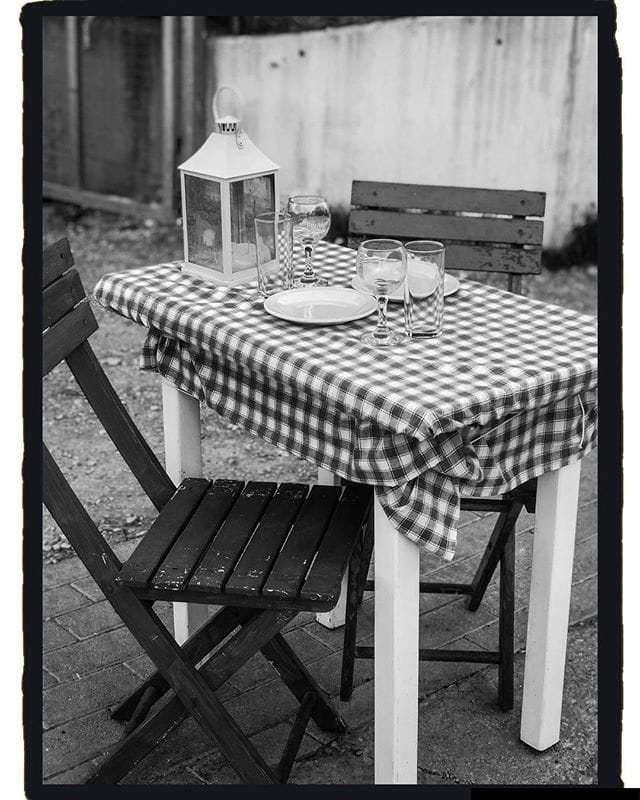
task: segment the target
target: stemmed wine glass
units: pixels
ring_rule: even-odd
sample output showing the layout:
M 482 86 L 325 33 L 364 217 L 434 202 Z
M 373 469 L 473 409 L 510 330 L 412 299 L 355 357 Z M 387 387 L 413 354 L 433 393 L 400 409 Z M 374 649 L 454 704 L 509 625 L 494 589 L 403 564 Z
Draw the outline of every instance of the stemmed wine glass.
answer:
M 303 245 L 305 252 L 305 267 L 303 275 L 294 283 L 294 287 L 307 286 L 328 286 L 328 281 L 320 277 L 315 273 L 312 262 L 313 250 L 314 245 L 328 233 L 331 219 L 328 205 L 324 197 L 311 195 L 299 195 L 290 197 L 288 201 L 287 211 L 293 218 L 293 236 L 295 241 Z
M 378 302 L 378 323 L 374 331 L 361 336 L 360 340 L 364 343 L 378 347 L 390 346 L 402 342 L 403 337 L 390 331 L 387 322 L 387 307 L 389 295 L 401 286 L 407 274 L 407 257 L 401 242 L 393 239 L 373 239 L 364 241 L 360 244 L 357 254 L 357 274 L 363 286 L 374 294 Z

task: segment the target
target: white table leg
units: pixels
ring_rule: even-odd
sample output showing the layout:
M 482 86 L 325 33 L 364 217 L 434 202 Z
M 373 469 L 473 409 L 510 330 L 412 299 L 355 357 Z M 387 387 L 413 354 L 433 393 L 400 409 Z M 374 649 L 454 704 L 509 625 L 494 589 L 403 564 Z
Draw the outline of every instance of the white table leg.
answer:
M 342 579 L 341 591 L 339 600 L 335 607 L 329 611 L 316 614 L 316 621 L 325 627 L 330 629 L 334 629 L 345 625 L 348 575 L 348 567 Z M 340 485 L 340 477 L 323 468 L 318 467 L 318 485 Z
M 202 461 L 200 431 L 200 405 L 198 400 L 180 391 L 170 382 L 163 378 L 162 383 L 163 415 L 165 451 L 165 463 L 167 471 L 174 483 L 178 484 L 186 477 L 202 477 Z M 180 645 L 208 618 L 208 607 L 204 605 L 180 603 L 173 603 L 174 637 Z
M 417 784 L 419 601 L 420 550 L 417 546 L 393 528 L 376 496 L 374 512 L 375 538 L 375 660 L 374 664 L 375 696 L 375 784 Z
M 545 750 L 559 741 L 566 649 L 581 461 L 577 461 L 559 470 L 538 477 L 526 651 L 521 728 L 521 739 L 536 750 Z

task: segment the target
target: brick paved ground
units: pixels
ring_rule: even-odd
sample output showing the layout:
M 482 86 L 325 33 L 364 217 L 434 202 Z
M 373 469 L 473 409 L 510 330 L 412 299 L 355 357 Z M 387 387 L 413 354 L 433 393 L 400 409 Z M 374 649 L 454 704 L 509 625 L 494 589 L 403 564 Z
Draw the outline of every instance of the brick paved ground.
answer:
M 425 783 L 595 783 L 597 779 L 596 679 L 597 611 L 597 479 L 595 454 L 588 456 L 583 467 L 573 583 L 562 737 L 561 742 L 543 754 L 536 754 L 518 740 L 533 521 L 528 515 L 520 521 L 517 538 L 516 707 L 509 715 L 497 711 L 495 702 L 497 677 L 495 668 L 476 664 L 423 663 L 420 674 L 419 781 Z M 149 671 L 149 662 L 76 558 L 44 567 L 43 739 L 44 782 L 62 784 L 80 783 L 106 746 L 118 740 L 122 727 L 109 718 L 109 709 Z M 350 731 L 336 741 L 310 723 L 290 779 L 296 783 L 373 783 L 373 662 L 358 661 L 356 668 L 356 689 L 351 703 L 340 705 Z M 261 656 L 254 657 L 218 693 L 268 761 L 277 762 L 296 704 Z M 128 783 L 204 784 L 237 783 L 237 778 L 191 719 L 170 736 L 124 781 Z M 467 612 L 462 598 L 436 596 L 422 597 L 421 632 L 424 647 L 496 647 L 498 602 L 495 580 L 477 613 Z M 330 694 L 338 693 L 342 631 L 330 631 L 318 625 L 311 614 L 299 614 L 286 636 Z M 449 564 L 425 555 L 421 572 L 433 579 L 463 580 L 470 576 L 494 519 L 466 513 L 460 531 L 457 557 Z M 359 639 L 363 644 L 373 642 L 372 596 L 366 596 L 360 618 Z M 135 542 L 124 542 L 114 549 L 122 559 L 134 548 Z M 171 609 L 167 603 L 159 614 L 171 627 Z

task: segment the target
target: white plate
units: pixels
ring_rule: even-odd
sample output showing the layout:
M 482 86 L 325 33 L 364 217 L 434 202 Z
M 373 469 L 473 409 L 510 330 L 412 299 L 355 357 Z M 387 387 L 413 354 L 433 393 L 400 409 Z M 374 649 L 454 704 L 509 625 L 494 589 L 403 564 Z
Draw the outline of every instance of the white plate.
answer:
M 445 273 L 444 296 L 446 297 L 456 293 L 459 289 L 459 283 L 458 279 L 451 275 Z M 404 284 L 400 288 L 390 295 L 389 300 L 392 302 L 403 302 L 404 296 Z M 370 294 L 369 290 L 364 287 L 357 274 L 351 279 L 351 285 L 357 290 Z M 434 291 L 435 287 L 431 287 L 421 296 L 426 297 Z
M 305 287 L 285 291 L 269 296 L 264 303 L 264 308 L 269 314 L 284 320 L 307 325 L 334 325 L 364 318 L 376 311 L 377 306 L 375 298 L 369 294 L 365 294 L 343 287 Z

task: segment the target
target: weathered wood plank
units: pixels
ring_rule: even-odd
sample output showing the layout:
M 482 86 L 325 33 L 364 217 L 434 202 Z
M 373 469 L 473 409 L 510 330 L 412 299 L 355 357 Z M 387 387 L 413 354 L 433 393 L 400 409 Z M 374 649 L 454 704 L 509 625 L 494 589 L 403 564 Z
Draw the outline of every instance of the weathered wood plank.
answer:
M 259 594 L 263 584 L 288 532 L 296 517 L 309 489 L 307 484 L 282 484 L 272 499 L 264 515 L 252 535 L 225 586 L 225 594 L 250 596 Z
M 175 491 L 175 486 L 129 415 L 101 366 L 88 342 L 84 342 L 65 357 L 67 364 L 102 425 L 145 492 L 158 510 L 163 507 Z
M 46 248 L 43 252 L 43 288 L 45 288 L 68 269 L 73 266 L 74 262 L 69 243 L 67 238 L 65 237 Z
M 98 329 L 98 324 L 88 302 L 83 302 L 48 329 L 43 335 L 43 375 L 47 374 L 59 363 Z
M 300 591 L 300 597 L 309 600 L 317 600 L 329 602 L 338 601 L 342 578 L 359 537 L 363 526 L 368 522 L 373 500 L 373 492 L 370 486 L 350 484 L 346 486 L 329 525 L 318 549 L 316 558 L 309 571 Z
M 118 581 L 132 588 L 142 588 L 146 587 L 170 548 L 191 517 L 210 485 L 210 481 L 199 478 L 187 478 L 180 485 L 171 499 L 164 507 L 128 560 L 123 566 L 118 576 Z
M 265 598 L 274 597 L 295 598 L 299 596 L 299 590 L 308 568 L 333 514 L 342 490 L 341 487 L 316 485 L 312 489 L 305 501 L 288 537 L 284 544 L 262 589 L 262 594 Z
M 43 184 L 43 196 L 49 198 L 86 207 L 145 218 L 152 218 L 170 222 L 174 216 L 164 207 L 157 203 L 142 203 L 123 196 L 106 194 L 56 183 L 46 180 Z
M 496 272 L 514 275 L 537 274 L 541 273 L 541 248 L 523 249 L 519 247 L 493 247 L 489 245 L 476 246 L 470 245 L 451 244 L 445 240 L 445 262 L 447 270 L 461 270 L 485 272 Z M 349 247 L 356 248 L 367 237 L 350 235 L 348 243 Z M 397 238 L 407 240 L 407 237 L 393 236 Z
M 85 297 L 85 292 L 77 270 L 72 268 L 44 289 L 42 297 L 43 309 L 42 330 L 48 328 L 60 319 Z
M 408 238 L 497 243 L 528 245 L 540 245 L 542 241 L 543 223 L 538 220 L 522 220 L 458 216 L 369 209 L 353 209 L 350 214 L 349 223 L 349 231 L 355 235 L 390 236 Z
M 250 535 L 262 517 L 277 486 L 275 483 L 261 482 L 249 482 L 242 493 L 193 573 L 188 585 L 189 591 L 205 593 L 209 595 L 221 593 Z
M 351 201 L 352 205 L 366 206 L 372 208 L 407 208 L 436 211 L 461 211 L 543 217 L 546 197 L 544 192 L 439 186 L 430 186 L 389 182 L 353 181 Z
M 223 523 L 243 489 L 244 484 L 240 481 L 218 480 L 210 487 L 190 520 L 171 548 L 159 567 L 152 581 L 153 586 L 157 588 L 181 590 L 185 588 L 196 565 Z

